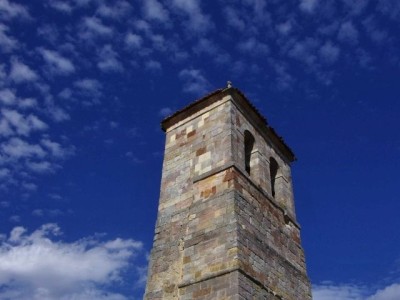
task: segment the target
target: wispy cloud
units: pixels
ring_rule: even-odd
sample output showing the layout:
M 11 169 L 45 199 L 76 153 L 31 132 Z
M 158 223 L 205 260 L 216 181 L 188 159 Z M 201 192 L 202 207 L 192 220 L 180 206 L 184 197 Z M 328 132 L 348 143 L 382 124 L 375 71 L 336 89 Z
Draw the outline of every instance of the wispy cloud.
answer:
M 84 78 L 85 79 L 78 80 L 74 82 L 74 86 L 79 89 L 79 91 L 84 94 L 83 95 L 92 97 L 97 98 L 99 98 L 102 94 L 102 87 L 101 83 L 97 80 L 96 79 Z
M 125 42 L 126 46 L 130 49 L 140 49 L 143 43 L 143 40 L 141 36 L 130 32 L 125 36 Z
M 0 24 L 0 50 L 3 52 L 8 53 L 10 52 L 18 46 L 18 44 L 17 40 L 8 34 L 9 28 L 3 24 Z
M 26 7 L 20 4 L 14 3 L 7 0 L 0 0 L 0 19 L 6 19 L 16 18 L 29 19 L 30 17 L 28 10 Z
M 162 70 L 162 66 L 160 62 L 154 60 L 150 60 L 146 62 L 145 63 L 145 68 L 150 71 L 157 72 L 161 71 Z
M 360 1 L 356 0 L 342 0 L 346 7 L 346 10 L 350 10 L 351 14 L 354 15 L 359 15 L 362 13 L 363 13 L 369 2 L 369 0 Z
M 210 84 L 200 70 L 196 69 L 184 69 L 179 73 L 179 77 L 183 82 L 184 86 L 183 87 L 183 91 L 194 94 L 199 95 L 205 92 L 209 89 L 210 85 Z
M 224 8 L 224 16 L 228 25 L 240 31 L 242 31 L 244 30 L 246 26 L 245 22 L 242 18 L 241 13 L 234 9 L 233 7 L 228 6 Z
M 398 1 L 394 0 L 378 0 L 378 10 L 382 12 L 384 14 L 388 16 L 392 19 L 394 20 L 398 20 L 400 15 L 400 4 Z
M 347 21 L 342 24 L 338 33 L 338 39 L 345 42 L 352 44 L 357 44 L 358 42 L 359 33 L 355 26 L 354 26 L 353 22 L 349 21 Z
M 61 12 L 69 14 L 73 11 L 73 8 L 70 3 L 64 1 L 56 0 L 50 0 L 49 2 L 48 0 L 48 5 L 54 9 Z
M 237 47 L 241 52 L 252 55 L 260 54 L 266 56 L 269 52 L 269 48 L 266 44 L 259 41 L 253 37 L 238 43 Z
M 318 4 L 318 1 L 320 0 L 300 0 L 300 2 L 299 6 L 302 11 L 309 13 L 313 13 L 315 10 Z
M 1 147 L 2 153 L 7 157 L 12 160 L 17 160 L 21 158 L 43 158 L 46 154 L 43 148 L 39 145 L 29 143 L 19 138 L 14 137 L 5 143 L 2 143 Z
M 204 33 L 210 30 L 214 25 L 212 21 L 208 15 L 204 14 L 201 8 L 200 1 L 196 0 L 189 1 L 183 0 L 171 0 L 174 8 L 175 8 L 180 12 L 184 14 L 188 21 L 186 23 L 191 32 Z
M 111 19 L 120 20 L 124 17 L 130 14 L 132 10 L 132 8 L 128 1 L 114 1 L 111 5 L 107 5 L 104 3 L 101 4 L 96 11 L 96 14 L 100 15 L 102 17 Z
M 159 1 L 155 0 L 145 0 L 141 3 L 143 3 L 143 13 L 145 17 L 146 18 L 150 20 L 156 20 L 162 22 L 167 22 L 169 19 L 169 13 Z
M 111 45 L 105 45 L 100 51 L 98 55 L 99 59 L 97 65 L 100 70 L 104 72 L 120 72 L 124 70 L 122 63 L 119 61 L 118 54 L 113 48 Z
M 42 48 L 38 50 L 41 55 L 46 63 L 48 69 L 52 74 L 61 75 L 68 75 L 75 72 L 75 67 L 71 60 L 67 58 L 62 56 L 62 55 L 55 51 L 44 49 Z
M 11 80 L 17 83 L 28 82 L 36 81 L 38 78 L 38 74 L 27 65 L 21 62 L 18 59 L 14 58 L 11 61 L 11 69 L 10 74 L 9 76 Z
M 162 117 L 166 117 L 172 114 L 173 111 L 172 110 L 170 107 L 163 107 L 165 108 L 161 108 L 159 112 L 159 115 Z
M 103 24 L 102 20 L 96 17 L 85 17 L 82 22 L 81 25 L 81 30 L 80 34 L 81 38 L 86 39 L 89 41 L 96 37 L 108 38 L 112 36 L 113 32 L 114 32 L 112 28 Z
M 45 174 L 54 173 L 59 166 L 56 164 L 52 163 L 48 161 L 42 161 L 44 160 L 40 161 L 36 161 L 38 162 L 32 161 L 27 161 L 26 164 L 27 168 L 31 171 L 35 173 L 41 174 Z
M 48 125 L 41 120 L 36 116 L 31 114 L 27 116 L 22 115 L 18 111 L 14 110 L 6 109 L 2 109 L 1 114 L 8 123 L 15 133 L 16 134 L 24 136 L 29 136 L 32 131 L 42 131 L 47 129 Z
M 335 46 L 330 42 L 327 42 L 320 48 L 319 53 L 320 55 L 322 60 L 326 63 L 328 64 L 332 64 L 336 62 L 339 56 L 340 52 L 340 51 L 339 47 Z
M 16 103 L 17 97 L 14 90 L 12 90 L 8 88 L 5 89 L 1 90 L 0 91 L 0 102 L 4 104 L 2 105 L 12 105 Z

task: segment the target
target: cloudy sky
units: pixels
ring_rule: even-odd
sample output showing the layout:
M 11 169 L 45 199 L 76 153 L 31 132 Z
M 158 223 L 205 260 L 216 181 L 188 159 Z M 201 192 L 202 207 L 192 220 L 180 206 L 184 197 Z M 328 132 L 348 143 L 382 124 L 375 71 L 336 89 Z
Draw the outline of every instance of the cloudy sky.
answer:
M 0 0 L 0 299 L 142 299 L 148 255 L 152 244 L 159 189 L 164 137 L 159 125 L 161 119 L 214 89 L 223 87 L 229 79 L 248 96 L 297 154 L 298 160 L 292 167 L 297 211 L 315 300 L 400 300 L 400 220 L 399 215 L 400 117 L 400 2 L 396 0 L 222 0 L 211 1 L 189 0 Z

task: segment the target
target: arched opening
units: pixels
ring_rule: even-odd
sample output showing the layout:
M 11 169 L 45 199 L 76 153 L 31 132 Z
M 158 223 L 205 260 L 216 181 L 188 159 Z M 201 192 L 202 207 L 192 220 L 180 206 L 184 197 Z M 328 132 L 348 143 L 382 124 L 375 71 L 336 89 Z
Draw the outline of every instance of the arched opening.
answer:
M 244 137 L 245 155 L 245 169 L 246 171 L 250 176 L 251 172 L 251 158 L 254 145 L 255 141 L 254 137 L 247 129 L 244 133 Z
M 273 197 L 275 197 L 276 191 L 275 182 L 276 184 L 276 179 L 278 172 L 279 166 L 277 162 L 274 158 L 271 157 L 270 160 L 270 168 L 271 186 L 271 192 Z

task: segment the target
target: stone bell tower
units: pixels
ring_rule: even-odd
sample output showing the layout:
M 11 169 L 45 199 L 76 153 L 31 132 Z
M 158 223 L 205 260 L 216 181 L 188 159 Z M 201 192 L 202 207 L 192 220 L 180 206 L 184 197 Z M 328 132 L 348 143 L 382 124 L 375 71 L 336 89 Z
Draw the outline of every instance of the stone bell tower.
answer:
M 166 140 L 159 205 L 153 248 L 151 253 L 145 299 L 232 299 L 311 300 L 311 290 L 306 271 L 304 255 L 300 240 L 300 227 L 296 220 L 293 197 L 290 165 L 295 159 L 293 152 L 269 125 L 266 120 L 239 90 L 228 85 L 226 89 L 219 89 L 166 118 L 162 123 L 162 128 L 166 133 Z

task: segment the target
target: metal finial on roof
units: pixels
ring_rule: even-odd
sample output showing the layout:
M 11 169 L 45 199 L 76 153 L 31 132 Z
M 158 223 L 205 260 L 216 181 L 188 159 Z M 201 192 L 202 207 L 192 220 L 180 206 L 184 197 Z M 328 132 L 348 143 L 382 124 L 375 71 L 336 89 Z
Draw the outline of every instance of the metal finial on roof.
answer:
M 231 81 L 227 81 L 227 88 L 231 88 L 232 86 L 232 82 Z

